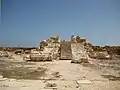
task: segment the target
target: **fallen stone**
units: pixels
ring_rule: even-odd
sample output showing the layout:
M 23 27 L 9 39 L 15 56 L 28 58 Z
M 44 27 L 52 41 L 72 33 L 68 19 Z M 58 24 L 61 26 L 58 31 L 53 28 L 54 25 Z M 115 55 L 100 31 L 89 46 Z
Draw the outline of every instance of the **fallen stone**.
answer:
M 4 51 L 0 51 L 0 57 L 8 57 L 9 56 L 8 52 Z
M 4 76 L 0 75 L 0 79 L 4 78 L 2 77 Z
M 31 54 L 30 56 L 30 60 L 33 61 L 52 61 L 52 57 L 49 55 L 44 55 L 40 54 L 42 55 L 38 54 Z
M 48 82 L 45 86 L 44 88 L 47 90 L 47 89 L 49 90 L 53 89 L 51 90 L 57 90 L 57 84 L 56 84 L 53 82 Z
M 27 61 L 30 60 L 30 55 L 26 55 L 22 58 Z
M 21 50 L 16 50 L 14 53 L 18 55 L 22 54 L 23 52 L 23 50 L 19 49 Z
M 9 79 L 9 81 L 16 81 L 16 79 Z
M 93 83 L 89 80 L 79 80 L 75 82 L 78 84 L 89 84 Z
M 58 85 L 53 82 L 50 82 L 48 83 L 44 86 L 49 87 L 56 87 Z
M 56 78 L 60 78 L 61 76 L 59 72 L 54 72 L 52 75 Z
M 9 80 L 7 78 L 0 78 L 1 81 Z
M 78 60 L 71 60 L 71 63 L 79 63 L 77 64 L 84 63 L 89 63 L 87 58 L 81 58 Z

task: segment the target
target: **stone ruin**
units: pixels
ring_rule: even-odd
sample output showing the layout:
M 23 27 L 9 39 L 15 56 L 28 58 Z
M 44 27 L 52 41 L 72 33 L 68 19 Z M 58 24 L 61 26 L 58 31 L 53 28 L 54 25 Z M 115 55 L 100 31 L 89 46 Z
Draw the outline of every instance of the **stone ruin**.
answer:
M 50 39 L 41 41 L 40 44 L 40 48 L 37 54 L 33 54 L 33 52 L 30 56 L 30 60 L 35 61 L 50 61 L 59 59 L 59 54 L 60 44 L 60 40 L 59 36 L 54 36 L 56 37 L 50 37 Z
M 30 60 L 35 61 L 45 61 L 60 60 L 72 60 L 71 62 L 75 63 L 88 62 L 89 57 L 89 53 L 92 52 L 93 48 L 92 50 L 92 44 L 87 41 L 86 39 L 82 39 L 78 36 L 73 36 L 72 34 L 71 39 L 70 41 L 60 41 L 60 37 L 59 36 L 51 37 L 49 38 L 51 39 L 41 41 L 40 44 L 40 48 L 38 52 L 39 53 L 33 54 L 35 53 L 31 53 L 30 58 Z
M 60 37 L 58 36 L 54 36 L 49 38 L 49 39 L 41 41 L 40 44 L 39 48 L 37 47 L 23 47 L 25 48 L 19 47 L 7 47 L 5 48 L 1 47 L 0 50 L 0 57 L 8 57 L 10 56 L 9 52 L 11 52 L 18 55 L 22 55 L 26 56 L 23 58 L 28 61 L 45 61 L 62 60 L 71 60 L 72 63 L 80 63 L 85 62 L 85 63 L 89 62 L 90 59 L 115 59 L 120 58 L 120 46 L 106 46 L 102 47 L 98 46 L 94 46 L 89 42 L 85 39 L 81 38 L 82 37 L 72 35 L 71 38 L 72 39 L 68 41 L 66 40 L 60 40 Z
M 82 62 L 87 63 L 89 58 L 88 54 L 90 54 L 88 53 L 92 51 L 91 45 L 92 46 L 92 44 L 91 44 L 85 39 L 83 39 L 78 36 L 73 36 L 72 34 L 71 38 L 71 42 L 72 56 L 72 61 L 70 62 L 75 63 L 81 63 Z

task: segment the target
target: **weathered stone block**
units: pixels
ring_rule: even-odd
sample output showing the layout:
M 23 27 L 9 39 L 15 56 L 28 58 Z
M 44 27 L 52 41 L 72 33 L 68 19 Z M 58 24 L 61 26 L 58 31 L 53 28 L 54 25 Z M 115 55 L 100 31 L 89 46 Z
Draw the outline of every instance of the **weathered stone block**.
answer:
M 36 54 L 31 54 L 30 56 L 30 60 L 33 61 L 52 61 L 52 57 L 48 55 L 44 55 Z

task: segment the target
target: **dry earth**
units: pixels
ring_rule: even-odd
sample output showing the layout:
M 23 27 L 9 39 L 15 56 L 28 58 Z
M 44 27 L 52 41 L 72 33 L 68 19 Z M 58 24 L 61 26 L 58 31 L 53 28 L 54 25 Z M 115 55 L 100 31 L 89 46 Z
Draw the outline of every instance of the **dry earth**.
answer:
M 115 70 L 114 68 L 103 67 L 99 67 L 92 64 L 75 64 L 70 62 L 72 61 L 68 60 L 60 60 L 52 62 L 25 62 L 20 56 L 16 56 L 17 59 L 15 60 L 4 59 L 4 61 L 1 57 L 0 62 L 0 90 L 120 90 L 120 70 L 118 69 Z

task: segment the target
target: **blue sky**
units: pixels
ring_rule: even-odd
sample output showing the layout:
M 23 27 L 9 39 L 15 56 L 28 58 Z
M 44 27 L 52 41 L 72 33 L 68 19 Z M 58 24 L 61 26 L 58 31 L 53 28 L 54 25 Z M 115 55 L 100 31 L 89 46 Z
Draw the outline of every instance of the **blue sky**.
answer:
M 51 36 L 59 35 L 62 39 L 70 39 L 71 35 L 78 35 L 86 38 L 95 45 L 120 45 L 120 0 L 2 0 L 1 15 L 1 26 L 2 26 L 0 30 L 0 45 L 13 46 L 19 46 L 17 45 L 26 46 L 38 46 L 40 41 L 48 38 Z
M 0 1 L 0 31 L 1 29 L 1 0 Z

